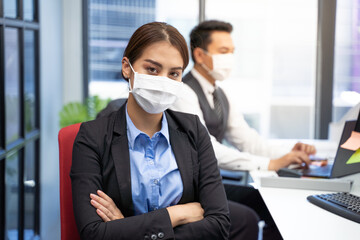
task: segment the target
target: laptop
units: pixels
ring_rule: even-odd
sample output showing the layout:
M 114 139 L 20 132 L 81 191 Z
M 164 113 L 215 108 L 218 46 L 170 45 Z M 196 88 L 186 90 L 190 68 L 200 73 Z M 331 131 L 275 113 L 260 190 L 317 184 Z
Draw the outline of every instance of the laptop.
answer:
M 308 169 L 299 169 L 303 176 L 310 177 L 331 178 L 335 178 L 344 176 L 349 175 L 360 172 L 360 162 L 356 162 L 349 164 L 349 160 L 356 151 L 349 150 L 341 147 L 342 144 L 346 142 L 351 135 L 352 131 L 360 132 L 360 112 L 357 120 L 350 121 L 346 121 L 344 127 L 340 141 L 338 146 L 337 151 L 333 164 L 329 164 L 325 166 L 310 165 Z

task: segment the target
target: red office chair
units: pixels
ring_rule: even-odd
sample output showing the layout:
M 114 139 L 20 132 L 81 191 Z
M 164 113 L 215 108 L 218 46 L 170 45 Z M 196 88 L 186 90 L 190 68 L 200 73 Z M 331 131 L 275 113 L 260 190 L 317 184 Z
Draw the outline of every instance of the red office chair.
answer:
M 59 132 L 58 136 L 59 150 L 59 158 L 60 180 L 60 204 L 61 226 L 61 240 L 80 240 L 80 238 L 75 221 L 73 209 L 72 196 L 71 180 L 69 175 L 71 167 L 72 161 L 72 156 L 73 144 L 76 136 L 79 130 L 81 123 L 77 123 L 63 128 Z

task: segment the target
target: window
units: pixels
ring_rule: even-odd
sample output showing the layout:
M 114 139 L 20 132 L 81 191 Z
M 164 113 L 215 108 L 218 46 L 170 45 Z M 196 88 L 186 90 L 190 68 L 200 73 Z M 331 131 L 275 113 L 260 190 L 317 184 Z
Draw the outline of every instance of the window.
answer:
M 18 15 L 18 1 L 16 0 L 4 0 L 3 3 L 4 9 L 4 13 L 5 17 L 12 18 L 16 18 Z
M 239 103 L 239 111 L 243 112 L 250 125 L 260 131 L 263 136 L 275 138 L 314 138 L 314 124 L 315 85 L 316 67 L 317 9 L 317 1 L 311 0 L 304 1 L 296 0 L 288 1 L 278 0 L 269 2 L 264 0 L 228 0 L 220 2 L 215 0 L 207 0 L 205 6 L 205 13 L 206 19 L 218 19 L 231 22 L 234 27 L 233 37 L 236 47 L 236 58 L 237 66 L 233 72 L 232 78 L 223 83 L 224 88 L 228 88 L 230 94 L 235 97 Z M 177 27 L 189 43 L 189 32 L 199 22 L 199 1 L 168 1 L 164 0 L 142 1 L 125 1 L 107 2 L 99 0 L 89 0 L 87 9 L 88 17 L 88 60 L 88 78 L 89 84 L 88 95 L 98 95 L 103 98 L 112 98 L 127 97 L 128 89 L 127 83 L 121 79 L 121 59 L 128 40 L 135 29 L 145 23 L 153 21 L 165 21 Z M 191 63 L 186 72 L 193 66 Z
M 218 19 L 230 22 L 234 28 L 232 35 L 235 47 L 236 66 L 229 81 L 224 81 L 223 87 L 228 89 L 229 94 L 238 102 L 239 111 L 243 113 L 249 124 L 260 132 L 262 136 L 274 138 L 313 138 L 314 126 L 314 117 L 316 62 L 317 16 L 317 1 L 309 0 L 294 0 L 290 1 L 276 0 L 272 1 L 260 0 L 228 0 L 224 1 L 206 0 L 206 19 Z
M 129 39 L 135 30 L 142 25 L 149 22 L 158 21 L 166 22 L 174 26 L 182 33 L 186 40 L 188 40 L 191 28 L 198 22 L 198 2 L 190 0 L 181 1 L 171 0 L 149 0 L 145 1 L 137 0 L 105 1 L 99 0 L 88 0 L 85 6 L 85 12 L 88 22 L 85 34 L 85 46 L 87 46 L 88 59 L 85 68 L 85 85 L 88 86 L 88 96 L 98 95 L 102 98 L 110 98 L 115 99 L 121 97 L 127 97 L 128 93 L 128 87 L 127 82 L 122 79 L 121 72 L 121 60 Z
M 333 121 L 337 121 L 348 109 L 359 101 L 359 87 L 357 47 L 359 41 L 358 30 L 359 0 L 339 0 L 337 6 L 335 61 L 334 69 L 320 64 L 325 59 L 331 60 L 333 56 L 332 47 L 334 24 L 326 21 L 335 17 L 333 13 L 317 15 L 330 9 L 334 11 L 335 1 L 315 0 L 269 0 L 207 0 L 191 1 L 159 0 L 139 1 L 121 0 L 117 1 L 87 0 L 84 9 L 86 16 L 84 36 L 85 56 L 84 66 L 85 96 L 98 95 L 103 98 L 113 98 L 126 97 L 128 93 L 128 84 L 121 79 L 120 62 L 123 51 L 132 32 L 142 24 L 155 20 L 168 22 L 178 28 L 188 42 L 189 32 L 201 19 L 216 19 L 230 22 L 234 26 L 233 37 L 236 48 L 236 66 L 231 78 L 221 84 L 238 103 L 238 108 L 250 125 L 259 131 L 262 136 L 269 138 L 295 138 L 300 139 L 315 138 L 325 138 L 328 134 L 327 126 L 330 119 L 322 113 L 330 113 L 332 106 L 328 101 L 333 94 Z M 334 82 L 334 93 L 323 88 L 321 84 Z M 193 66 L 190 62 L 186 72 Z M 325 50 L 321 46 L 328 42 Z M 322 31 L 324 25 L 329 30 Z M 331 76 L 334 70 L 334 81 Z M 317 91 L 320 96 L 315 96 Z
M 5 81 L 5 112 L 6 120 L 5 118 L 6 132 L 5 141 L 7 145 L 19 139 L 20 135 L 20 113 L 21 109 L 20 104 L 21 104 L 20 95 L 20 64 L 19 59 L 20 55 L 19 40 L 19 30 L 15 28 L 6 27 L 4 36 L 5 40 Z
M 360 102 L 360 35 L 359 31 L 360 23 L 360 0 L 338 0 L 337 5 L 335 43 L 334 70 L 333 104 L 333 121 L 339 121 L 348 110 Z
M 34 13 L 35 6 L 34 1 L 36 0 L 23 0 L 24 4 L 24 19 L 28 21 L 33 21 L 35 17 L 35 11 Z
M 20 191 L 19 180 L 20 176 L 19 169 L 20 171 L 19 163 L 20 165 L 19 159 L 22 151 L 17 151 L 10 153 L 6 156 L 5 165 L 5 208 L 6 212 L 5 217 L 5 239 L 18 239 L 19 233 L 19 224 L 20 226 L 19 212 L 20 208 L 19 207 L 20 204 L 19 199 Z
M 39 100 L 38 41 L 39 23 L 37 19 L 37 0 L 1 0 L 0 5 L 4 7 L 3 12 L 0 16 L 0 71 L 4 80 L 0 82 L 0 239 L 33 239 L 39 236 L 39 143 L 40 137 L 39 112 Z

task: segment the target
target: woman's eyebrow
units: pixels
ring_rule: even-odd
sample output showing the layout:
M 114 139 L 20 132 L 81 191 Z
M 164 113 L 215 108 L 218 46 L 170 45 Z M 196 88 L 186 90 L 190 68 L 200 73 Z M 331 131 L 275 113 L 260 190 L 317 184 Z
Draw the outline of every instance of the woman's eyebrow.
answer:
M 172 70 L 183 70 L 183 67 L 174 67 L 172 68 L 170 69 Z
M 145 59 L 144 61 L 151 63 L 161 68 L 162 68 L 162 64 L 159 63 L 150 59 Z
M 149 59 L 145 59 L 144 61 L 151 63 L 161 68 L 163 68 L 162 64 L 159 63 L 153 60 Z M 180 67 L 172 67 L 171 70 L 183 70 L 183 67 L 179 66 Z

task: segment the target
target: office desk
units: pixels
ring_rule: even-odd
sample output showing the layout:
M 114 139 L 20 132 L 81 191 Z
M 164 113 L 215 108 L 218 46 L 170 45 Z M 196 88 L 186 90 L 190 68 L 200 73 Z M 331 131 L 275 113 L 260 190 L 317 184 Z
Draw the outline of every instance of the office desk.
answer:
M 329 193 L 329 191 L 304 190 L 277 188 L 260 188 L 259 176 L 269 175 L 269 172 L 261 172 L 257 171 L 250 173 L 254 180 L 255 184 L 264 200 L 282 235 L 285 240 L 310 239 L 345 240 L 360 239 L 360 224 L 346 219 L 334 214 L 314 205 L 307 201 L 306 197 L 315 194 Z M 350 193 L 360 196 L 360 173 L 343 178 L 355 180 Z
M 260 187 L 259 177 L 264 176 L 274 175 L 274 172 L 266 171 L 255 171 L 250 173 L 254 180 L 255 184 L 264 200 L 282 235 L 285 240 L 309 239 L 346 240 L 360 239 L 360 224 L 346 219 L 321 208 L 307 201 L 307 196 L 315 194 L 330 193 L 330 191 L 306 190 L 293 189 Z M 309 140 L 305 141 L 316 146 L 318 154 L 322 156 L 329 156 L 334 157 L 336 153 L 337 143 L 331 142 L 324 140 Z M 344 177 L 342 179 L 350 179 L 354 181 L 350 194 L 351 193 L 360 197 L 360 173 Z M 276 143 L 286 146 L 292 146 L 295 141 L 288 141 L 280 140 Z

